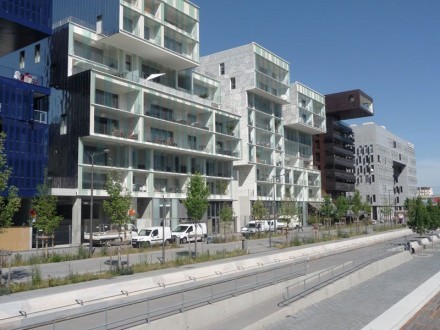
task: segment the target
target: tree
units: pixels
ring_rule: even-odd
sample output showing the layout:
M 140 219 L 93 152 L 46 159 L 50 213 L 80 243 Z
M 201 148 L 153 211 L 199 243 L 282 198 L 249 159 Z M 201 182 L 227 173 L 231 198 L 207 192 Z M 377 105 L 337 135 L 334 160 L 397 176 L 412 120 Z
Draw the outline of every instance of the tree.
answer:
M 407 223 L 408 227 L 414 232 L 419 234 L 421 239 L 421 235 L 427 230 L 430 220 L 429 214 L 426 207 L 423 203 L 422 199 L 419 197 L 416 199 L 414 199 L 409 202 L 409 220 Z
M 124 226 L 130 222 L 130 217 L 129 210 L 131 209 L 132 201 L 132 196 L 128 193 L 123 194 L 123 187 L 122 180 L 120 172 L 112 171 L 108 174 L 105 185 L 105 188 L 109 196 L 109 199 L 103 202 L 103 209 L 105 213 L 109 216 L 111 223 L 117 225 L 119 238 L 121 235 L 121 231 Z M 124 230 L 124 240 L 126 239 Z
M 52 248 L 54 244 L 54 234 L 55 230 L 63 219 L 63 217 L 57 214 L 57 210 L 56 210 L 58 198 L 51 194 L 51 188 L 48 182 L 47 177 L 47 170 L 45 170 L 44 175 L 44 183 L 37 186 L 37 192 L 36 196 L 32 199 L 32 207 L 36 215 L 36 219 L 34 226 L 39 232 L 41 231 L 44 237 L 45 249 L 45 255 L 47 259 L 48 238 L 51 237 L 52 241 Z
M 349 210 L 349 204 L 347 198 L 343 195 L 339 195 L 341 196 L 338 196 L 335 202 L 335 213 L 334 213 L 337 220 L 340 221 L 343 217 L 344 221 L 345 221 L 347 214 Z
M 434 204 L 431 199 L 429 199 L 426 207 L 429 214 L 429 222 L 427 228 L 429 230 L 432 232 L 436 230 L 440 227 L 440 205 L 438 204 Z
M 392 207 L 390 205 L 386 205 L 381 207 L 381 211 L 380 211 L 385 219 L 389 219 L 387 220 L 391 221 Z
M 359 190 L 356 190 L 354 194 L 350 199 L 349 207 L 350 213 L 350 221 L 354 222 L 356 227 L 356 231 L 358 231 L 359 227 L 359 219 L 361 215 L 363 215 L 364 211 L 365 203 L 363 203 Z
M 206 183 L 206 181 L 198 171 L 195 174 L 191 176 L 189 182 L 187 186 L 187 196 L 183 203 L 187 211 L 187 216 L 193 220 L 196 223 L 200 222 L 204 215 L 207 211 L 209 205 L 208 198 L 210 194 L 210 190 Z M 197 256 L 197 227 L 196 225 L 195 240 L 195 256 Z
M 10 227 L 12 223 L 13 216 L 20 209 L 21 200 L 18 196 L 18 188 L 14 186 L 8 186 L 8 182 L 9 178 L 12 173 L 12 169 L 7 165 L 7 161 L 6 156 L 4 150 L 4 144 L 6 137 L 5 133 L 1 132 L 0 135 L 0 194 L 8 196 L 6 197 L 0 195 L 0 233 L 2 232 L 3 228 Z
M 227 203 L 223 203 L 221 207 L 219 212 L 219 216 L 220 220 L 223 225 L 224 230 L 224 234 L 226 237 L 226 227 L 230 226 L 230 223 L 232 223 L 234 219 L 235 215 L 233 208 L 228 204 Z
M 254 202 L 252 206 L 252 215 L 255 220 L 261 220 L 267 216 L 268 212 L 268 211 L 261 200 L 258 200 Z
M 350 205 L 354 218 L 355 221 L 358 221 L 360 214 L 362 214 L 364 210 L 364 203 L 362 202 L 362 198 L 360 194 L 359 190 L 356 190 L 351 201 L 351 205 Z
M 366 234 L 368 232 L 369 216 L 371 212 L 371 207 L 370 203 L 366 198 L 365 202 L 362 203 L 362 207 L 364 219 L 366 229 L 365 227 Z
M 324 201 L 322 206 L 321 207 L 320 211 L 323 216 L 325 221 L 330 221 L 331 219 L 335 214 L 335 206 L 332 202 L 330 197 L 331 196 L 326 194 L 324 197 Z
M 287 227 L 291 220 L 297 218 L 298 210 L 295 199 L 290 195 L 290 191 L 286 191 L 286 193 L 282 201 L 281 202 L 279 221 L 287 223 L 286 224 Z

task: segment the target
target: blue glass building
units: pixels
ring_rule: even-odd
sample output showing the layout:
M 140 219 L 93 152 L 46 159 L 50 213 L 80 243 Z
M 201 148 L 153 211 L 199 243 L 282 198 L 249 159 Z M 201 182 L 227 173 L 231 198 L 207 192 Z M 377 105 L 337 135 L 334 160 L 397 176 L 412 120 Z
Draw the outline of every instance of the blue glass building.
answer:
M 47 80 L 40 73 L 44 71 L 44 65 L 41 54 L 42 47 L 39 42 L 51 35 L 52 15 L 52 0 L 0 0 L 0 38 L 1 42 L 0 55 L 0 130 L 6 133 L 5 149 L 8 165 L 14 169 L 8 185 L 15 185 L 19 190 L 19 196 L 23 199 L 21 211 L 16 217 L 20 223 L 27 217 L 31 198 L 35 195 L 37 185 L 43 181 L 43 173 L 48 161 L 48 137 L 49 129 L 47 116 L 49 108 L 49 100 L 50 90 L 47 86 Z

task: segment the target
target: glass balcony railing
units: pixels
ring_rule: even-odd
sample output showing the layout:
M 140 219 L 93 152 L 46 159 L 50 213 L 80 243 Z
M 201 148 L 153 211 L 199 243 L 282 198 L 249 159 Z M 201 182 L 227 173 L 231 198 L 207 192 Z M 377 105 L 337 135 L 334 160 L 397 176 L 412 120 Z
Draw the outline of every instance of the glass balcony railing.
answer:
M 38 110 L 34 110 L 34 121 L 37 122 L 47 124 L 47 112 L 42 111 Z

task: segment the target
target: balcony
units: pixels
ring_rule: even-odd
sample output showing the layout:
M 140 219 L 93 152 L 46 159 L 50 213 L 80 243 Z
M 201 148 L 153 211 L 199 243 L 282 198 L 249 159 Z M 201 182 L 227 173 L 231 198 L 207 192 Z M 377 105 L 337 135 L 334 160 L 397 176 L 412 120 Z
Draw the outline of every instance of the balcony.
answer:
M 41 86 L 43 85 L 43 77 L 39 75 L 23 70 L 20 71 L 12 68 L 0 65 L 0 76 L 12 79 L 14 79 L 21 82 L 34 85 Z
M 101 40 L 104 43 L 117 48 L 126 50 L 126 52 L 136 55 L 142 58 L 147 58 L 156 63 L 160 63 L 164 66 L 176 71 L 180 71 L 197 66 L 198 62 L 197 50 L 198 48 L 198 43 L 193 40 L 194 44 L 190 45 L 186 42 L 180 42 L 181 45 L 180 52 L 178 46 L 178 41 L 173 44 L 171 40 L 175 39 L 167 39 L 167 43 L 162 46 L 148 41 L 135 34 L 139 34 L 138 30 L 134 30 L 134 33 L 121 28 L 120 33 L 116 33 Z
M 47 112 L 42 111 L 34 109 L 33 114 L 34 112 L 34 114 L 33 118 L 35 122 L 44 123 L 42 124 L 47 124 Z

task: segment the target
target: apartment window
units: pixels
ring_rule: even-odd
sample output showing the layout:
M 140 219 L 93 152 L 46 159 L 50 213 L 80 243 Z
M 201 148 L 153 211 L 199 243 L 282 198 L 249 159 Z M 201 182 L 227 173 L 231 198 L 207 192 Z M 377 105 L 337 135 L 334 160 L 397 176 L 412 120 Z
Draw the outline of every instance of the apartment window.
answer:
M 19 56 L 19 67 L 20 69 L 24 69 L 25 67 L 25 51 L 23 50 L 24 51 L 20 51 Z
M 125 59 L 125 70 L 127 71 L 131 71 L 131 55 L 126 54 Z
M 220 75 L 224 75 L 225 73 L 225 63 L 220 63 L 219 68 Z
M 149 40 L 150 38 L 150 28 L 148 26 L 144 26 L 144 39 Z
M 40 44 L 36 44 L 38 45 L 35 45 L 34 56 L 34 61 L 35 63 L 39 63 L 40 61 Z
M 133 30 L 133 21 L 128 17 L 124 17 L 123 20 L 123 28 L 124 30 L 130 32 L 130 34 Z
M 375 177 L 373 174 L 371 177 L 371 182 L 375 182 Z
M 236 87 L 236 82 L 235 77 L 232 77 L 230 80 L 231 89 L 235 89 Z
M 67 127 L 66 116 L 64 113 L 62 116 L 61 114 L 60 131 L 60 135 L 68 134 L 67 133 Z
M 377 155 L 377 162 L 380 163 L 381 162 L 380 157 L 380 155 Z
M 118 95 L 105 91 L 99 90 L 97 89 L 95 93 L 95 103 L 115 108 L 118 108 Z
M 102 34 L 103 32 L 102 15 L 98 15 L 97 17 L 96 26 L 96 33 L 98 34 Z
M 166 48 L 171 50 L 180 54 L 182 54 L 183 50 L 182 43 L 167 36 L 165 36 L 164 39 L 164 44 Z
M 397 144 L 396 141 L 393 141 L 393 148 L 397 148 Z
M 376 202 L 376 197 L 374 194 L 372 197 L 373 202 Z
M 196 150 L 197 148 L 197 140 L 196 136 L 194 136 L 188 135 L 188 144 L 190 149 Z
M 190 124 L 196 123 L 197 121 L 197 115 L 189 113 L 187 115 L 187 122 Z

